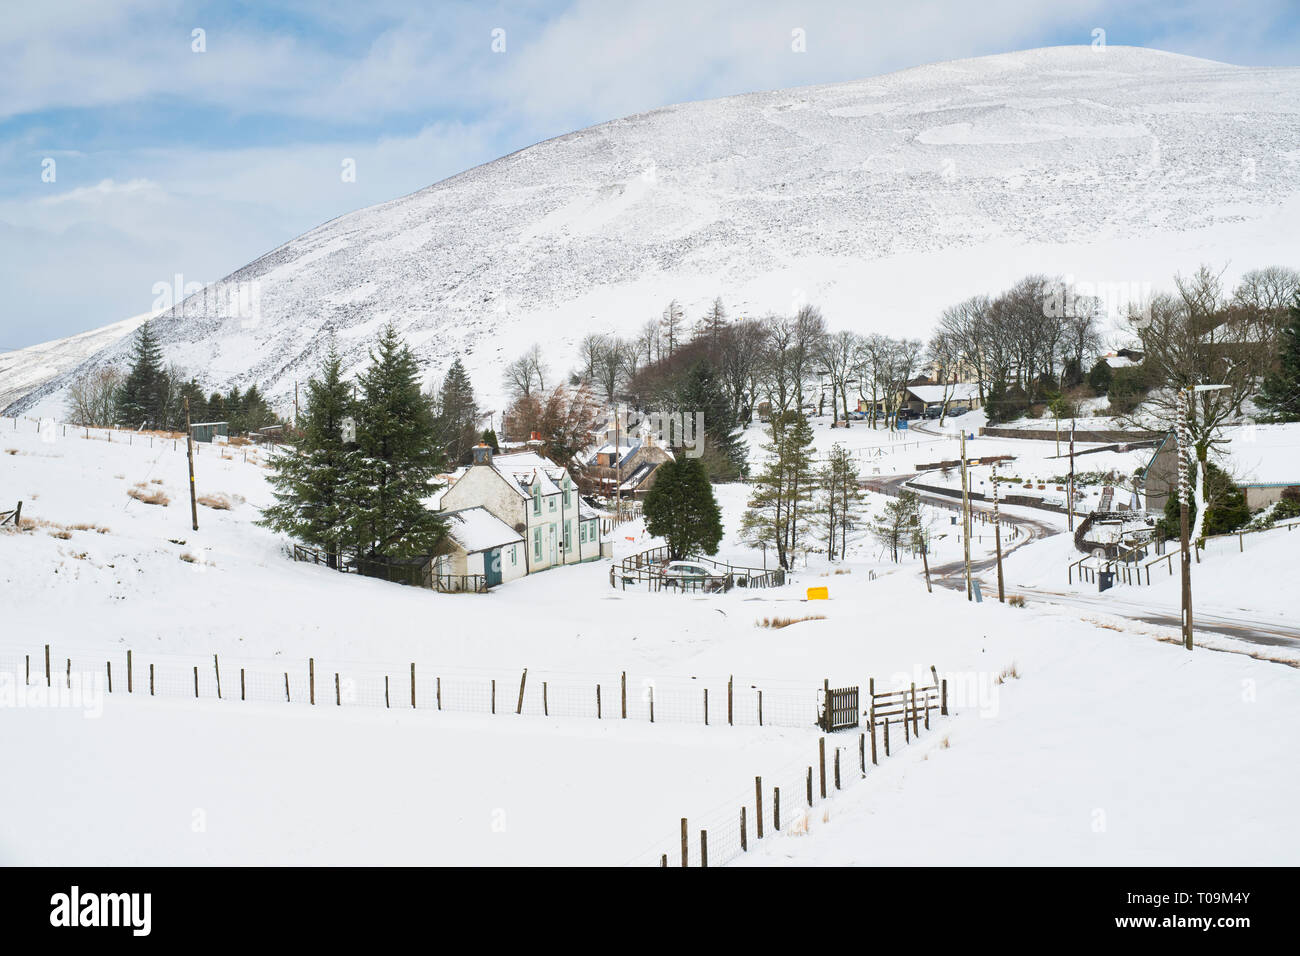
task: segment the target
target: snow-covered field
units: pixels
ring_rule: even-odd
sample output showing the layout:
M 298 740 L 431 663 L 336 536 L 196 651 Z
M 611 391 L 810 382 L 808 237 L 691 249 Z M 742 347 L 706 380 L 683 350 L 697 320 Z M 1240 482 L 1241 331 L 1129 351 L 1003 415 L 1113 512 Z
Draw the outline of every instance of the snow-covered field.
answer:
M 819 731 L 809 725 L 820 685 L 927 682 L 932 664 L 953 688 L 953 716 L 811 813 L 807 835 L 752 843 L 751 862 L 1281 863 L 1295 858 L 1300 842 L 1287 801 L 1296 784 L 1293 764 L 1277 757 L 1282 730 L 1300 718 L 1300 672 L 1243 654 L 1178 649 L 1171 629 L 1030 598 L 1027 608 L 973 603 L 940 586 L 929 595 L 912 558 L 893 566 L 867 541 L 840 567 L 808 555 L 783 589 L 691 597 L 610 589 L 607 563 L 562 568 L 510 583 L 485 596 L 435 594 L 291 562 L 284 542 L 252 522 L 269 497 L 259 453 L 204 445 L 196 461 L 198 493 L 225 496 L 229 510 L 199 506 L 200 531 L 191 530 L 184 449 L 118 433 L 111 442 L 0 419 L 0 509 L 21 498 L 30 530 L 0 534 L 0 580 L 6 600 L 0 632 L 0 664 L 11 670 L 0 716 L 9 764 L 28 768 L 23 783 L 0 792 L 0 861 L 39 863 L 645 863 L 675 852 L 677 820 L 733 819 L 753 793 L 753 776 L 796 782 L 814 755 Z M 91 706 L 17 706 L 44 678 L 44 644 L 53 658 L 51 683 L 113 670 L 114 689 Z M 719 487 L 728 533 L 721 554 L 737 562 L 758 558 L 733 540 L 747 489 Z M 1249 585 L 1250 548 L 1237 578 L 1224 576 L 1240 606 L 1268 607 Z M 654 543 L 632 523 L 614 532 L 618 554 Z M 256 700 L 238 701 L 238 668 L 258 676 Z M 779 630 L 756 626 L 763 617 L 822 615 Z M 134 486 L 167 494 L 168 505 L 149 505 L 127 495 Z M 629 719 L 615 717 L 620 675 L 628 673 Z M 291 674 L 292 700 L 286 704 L 264 675 Z M 406 707 L 410 664 L 418 668 L 420 707 Z M 736 727 L 725 721 L 726 682 L 735 677 Z M 305 703 L 309 658 L 315 662 L 317 705 Z M 135 692 L 123 694 L 126 650 L 133 654 Z M 147 665 L 157 667 L 159 696 L 143 693 Z M 514 713 L 523 668 L 529 668 L 524 714 Z M 829 601 L 805 602 L 804 588 L 825 585 Z M 213 654 L 220 657 L 224 696 L 215 700 Z M 765 726 L 755 720 L 756 689 L 765 688 Z M 1060 535 L 1025 546 L 1019 554 L 1057 546 Z M 191 668 L 201 669 L 199 700 L 189 694 Z M 653 684 L 658 718 L 650 724 L 646 697 Z M 703 688 L 711 690 L 709 727 L 702 720 Z M 594 716 L 596 684 L 604 690 L 602 720 Z M 448 707 L 431 706 L 439 677 Z M 548 682 L 550 716 L 542 716 L 542 681 Z M 391 678 L 391 707 L 380 697 L 384 677 Z M 855 753 L 855 734 L 833 739 Z M 496 680 L 496 714 L 485 695 Z

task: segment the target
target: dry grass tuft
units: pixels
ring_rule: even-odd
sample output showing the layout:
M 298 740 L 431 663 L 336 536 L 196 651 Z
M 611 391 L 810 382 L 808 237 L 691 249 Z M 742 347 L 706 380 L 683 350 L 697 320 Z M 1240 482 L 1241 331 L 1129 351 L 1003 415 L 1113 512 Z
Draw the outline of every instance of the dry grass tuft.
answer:
M 167 506 L 171 500 L 161 489 L 151 491 L 141 482 L 128 490 L 128 496 L 145 504 Z
M 189 552 L 184 552 L 179 556 L 182 561 L 189 563 L 199 563 L 198 557 Z
M 1005 669 L 995 678 L 994 683 L 1000 685 L 1011 679 L 1020 679 L 1017 667 L 1014 661 L 1011 666 Z
M 16 455 L 20 454 L 19 450 L 15 448 L 6 448 L 4 453 L 11 455 Z
M 63 540 L 69 540 L 72 536 L 70 531 L 64 530 L 53 530 L 48 533 L 54 537 Z
M 1026 605 L 1025 599 L 1023 595 L 1012 595 L 1008 597 L 1007 602 L 1011 607 L 1024 608 Z
M 939 745 L 940 749 L 950 749 L 950 739 L 947 735 L 941 740 Z
M 766 617 L 759 621 L 757 621 L 755 626 L 776 629 L 781 629 L 796 623 L 815 620 L 824 620 L 826 616 L 818 614 L 798 617 Z
M 215 510 L 229 510 L 234 506 L 234 502 L 231 497 L 221 493 L 200 496 L 196 499 L 198 503 Z

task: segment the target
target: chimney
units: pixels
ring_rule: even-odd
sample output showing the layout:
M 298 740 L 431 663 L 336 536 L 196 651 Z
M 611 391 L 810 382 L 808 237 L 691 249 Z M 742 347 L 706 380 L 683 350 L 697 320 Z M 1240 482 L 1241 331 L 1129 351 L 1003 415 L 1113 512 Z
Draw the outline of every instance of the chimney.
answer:
M 473 447 L 473 465 L 490 465 L 492 460 L 492 451 L 491 447 L 484 443 L 479 443 Z

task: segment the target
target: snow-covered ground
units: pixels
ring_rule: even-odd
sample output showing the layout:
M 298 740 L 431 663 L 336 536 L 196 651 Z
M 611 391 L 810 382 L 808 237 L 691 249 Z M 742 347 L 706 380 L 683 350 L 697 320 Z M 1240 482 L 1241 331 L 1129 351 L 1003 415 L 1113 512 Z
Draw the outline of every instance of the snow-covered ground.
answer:
M 127 443 L 0 419 L 0 510 L 21 498 L 28 531 L 0 533 L 0 581 L 7 599 L 0 635 L 0 670 L 9 670 L 0 721 L 25 782 L 0 792 L 0 862 L 648 863 L 675 850 L 677 820 L 732 819 L 753 793 L 753 776 L 797 782 L 814 755 L 819 732 L 810 725 L 821 681 L 890 687 L 928 681 L 932 664 L 953 688 L 953 716 L 814 811 L 807 836 L 754 845 L 754 862 L 1270 863 L 1294 859 L 1300 843 L 1286 795 L 1295 790 L 1295 767 L 1276 757 L 1282 729 L 1300 719 L 1300 671 L 1246 655 L 1252 648 L 1224 639 L 1225 653 L 1177 648 L 1172 629 L 1032 597 L 1024 609 L 925 586 L 911 556 L 895 566 L 864 540 L 841 566 L 807 554 L 783 589 L 690 596 L 611 590 L 605 562 L 553 570 L 477 595 L 438 595 L 290 561 L 285 542 L 253 523 L 269 497 L 260 452 L 204 445 L 196 460 L 198 492 L 230 508 L 199 507 L 199 532 L 191 530 L 184 448 L 134 435 Z M 114 688 L 93 706 L 16 706 L 44 683 L 44 645 L 51 645 L 52 682 L 113 671 Z M 727 533 L 720 553 L 732 561 L 762 560 L 734 540 L 747 488 L 719 487 Z M 1241 607 L 1269 607 L 1242 575 L 1202 576 L 1212 596 L 1225 580 Z M 634 522 L 614 532 L 618 554 L 654 544 Z M 621 674 L 628 673 L 629 719 L 614 716 Z M 736 727 L 724 720 L 727 680 L 736 686 Z M 820 616 L 779 629 L 757 626 L 764 618 Z M 257 676 L 247 701 L 238 700 L 238 668 Z M 418 667 L 420 707 L 409 709 L 409 665 Z M 315 662 L 317 705 L 305 702 L 309 659 Z M 133 652 L 134 693 L 123 693 L 126 651 Z M 150 505 L 127 494 L 163 491 L 170 503 Z M 151 663 L 161 686 L 152 700 L 142 689 Z M 523 668 L 528 668 L 524 714 L 514 714 Z M 272 679 L 288 673 L 292 700 L 284 703 Z M 809 586 L 827 586 L 830 600 L 806 602 Z M 215 654 L 220 658 L 224 699 L 215 700 Z M 755 719 L 757 689 L 764 689 L 765 725 Z M 200 668 L 200 699 L 190 696 L 191 669 Z M 1016 555 L 1064 541 L 1059 535 L 1026 546 Z M 710 726 L 701 719 L 704 688 L 710 689 Z M 594 716 L 596 684 L 604 690 L 602 720 Z M 441 712 L 432 702 L 439 686 L 449 697 Z M 853 749 L 857 737 L 839 734 L 832 742 Z M 485 695 L 496 680 L 496 714 Z

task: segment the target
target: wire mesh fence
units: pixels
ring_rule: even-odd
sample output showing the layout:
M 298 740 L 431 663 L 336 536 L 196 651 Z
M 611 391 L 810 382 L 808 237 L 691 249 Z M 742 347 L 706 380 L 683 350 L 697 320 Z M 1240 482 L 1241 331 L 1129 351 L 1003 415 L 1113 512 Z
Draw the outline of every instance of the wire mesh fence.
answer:
M 85 691 L 140 696 L 336 707 L 407 708 L 473 713 L 619 720 L 709 726 L 812 728 L 822 719 L 823 689 L 801 681 L 740 679 L 733 676 L 654 676 L 625 671 L 582 673 L 543 670 L 454 668 L 419 662 L 395 664 L 315 658 L 289 661 L 198 655 L 142 654 L 123 649 L 107 655 L 82 648 L 65 649 L 41 644 L 30 651 L 0 646 L 0 675 L 8 675 L 9 686 L 25 689 L 34 702 L 42 690 L 69 689 L 74 682 Z

